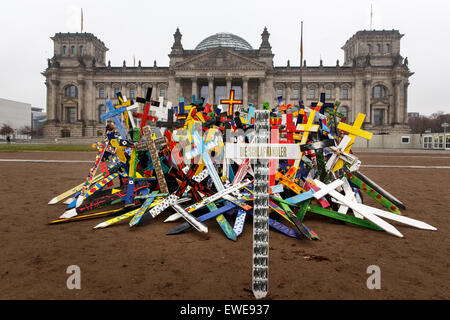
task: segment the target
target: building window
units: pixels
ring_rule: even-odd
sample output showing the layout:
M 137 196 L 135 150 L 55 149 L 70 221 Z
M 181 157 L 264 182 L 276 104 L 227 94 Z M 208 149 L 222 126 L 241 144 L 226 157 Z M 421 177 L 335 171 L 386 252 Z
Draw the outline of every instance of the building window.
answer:
M 402 144 L 409 144 L 410 142 L 410 136 L 402 136 L 401 141 Z
M 330 89 L 326 89 L 325 92 L 325 98 L 327 99 L 331 99 L 332 94 L 332 90 Z
M 315 97 L 315 88 L 310 88 L 309 91 L 309 99 L 314 99 Z
M 101 122 L 102 122 L 101 118 L 101 114 L 102 115 L 106 113 L 106 106 L 104 105 L 99 105 L 98 110 L 98 114 L 99 116 L 98 121 Z
M 384 123 L 384 109 L 374 109 L 374 125 L 377 126 L 382 126 Z
M 433 147 L 432 136 L 425 136 L 423 139 L 423 147 L 426 149 L 432 149 Z
M 283 97 L 283 89 L 279 88 L 278 88 L 276 92 L 276 97 L 278 98 L 279 97 Z
M 73 85 L 72 85 L 65 87 L 65 97 L 68 97 L 73 98 L 77 97 L 78 92 L 77 91 L 77 87 Z
M 341 98 L 347 100 L 349 97 L 349 90 L 347 88 L 343 88 L 345 89 L 342 89 L 342 93 Z
M 160 97 L 161 97 L 165 98 L 166 96 L 166 89 L 164 88 L 160 88 Z
M 226 86 L 216 86 L 214 93 L 215 102 L 218 106 L 220 104 L 220 100 L 224 99 L 228 99 L 228 97 L 229 93 L 226 90 Z
M 299 99 L 299 89 L 295 88 L 293 90 L 293 99 Z
M 200 96 L 205 98 L 205 101 L 208 101 L 209 93 L 209 89 L 207 85 L 202 85 L 204 86 L 201 86 L 200 92 Z
M 378 53 L 381 51 L 381 47 L 380 44 L 376 44 L 376 47 L 375 52 Z
M 79 49 L 79 54 L 82 55 L 83 53 L 83 48 L 84 50 L 83 46 L 80 46 Z
M 385 87 L 380 85 L 378 85 L 373 88 L 372 97 L 376 99 L 382 99 L 387 98 L 387 91 Z
M 63 46 L 63 50 L 62 50 L 64 55 L 68 54 L 67 53 L 67 47 L 65 46 Z
M 390 44 L 386 44 L 385 47 L 385 49 L 386 53 L 390 53 Z
M 117 97 L 117 95 L 120 91 L 119 88 L 114 88 L 114 97 Z
M 243 98 L 243 91 L 241 86 L 232 86 L 231 89 L 234 90 L 235 93 L 234 98 L 237 99 L 242 100 Z M 197 98 L 198 100 L 198 97 Z
M 75 54 L 75 46 L 71 46 L 71 54 Z
M 61 136 L 62 138 L 69 137 L 70 137 L 70 130 L 66 128 L 64 129 L 62 129 L 61 132 Z
M 74 107 L 66 107 L 66 121 L 69 123 L 74 123 L 76 120 L 76 108 Z
M 371 53 L 371 44 L 367 44 L 366 47 L 366 53 Z
M 130 88 L 129 91 L 129 97 L 130 99 L 134 99 L 135 97 L 135 88 Z
M 344 116 L 342 117 L 347 117 L 348 119 L 348 107 L 346 106 L 341 106 L 338 110 L 338 112 L 342 114 Z
M 99 87 L 99 98 L 105 98 L 105 90 L 102 86 L 100 89 Z

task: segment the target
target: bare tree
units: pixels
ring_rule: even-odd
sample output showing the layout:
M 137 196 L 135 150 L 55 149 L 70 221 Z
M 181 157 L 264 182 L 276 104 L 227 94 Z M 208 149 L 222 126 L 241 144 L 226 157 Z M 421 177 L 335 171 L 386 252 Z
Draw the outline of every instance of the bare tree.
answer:
M 443 128 L 442 128 L 441 124 L 445 122 L 450 123 L 450 114 L 445 114 L 442 110 L 434 113 L 429 116 L 421 116 L 414 118 L 409 118 L 408 122 L 412 130 L 412 133 L 424 133 L 428 129 L 435 133 L 443 132 Z
M 14 129 L 10 126 L 8 124 L 4 123 L 0 129 L 0 134 L 3 135 L 9 135 L 13 133 L 14 133 Z
M 31 126 L 27 125 L 23 126 L 23 127 L 19 129 L 19 133 L 23 135 L 27 135 L 32 136 L 36 133 L 31 129 Z

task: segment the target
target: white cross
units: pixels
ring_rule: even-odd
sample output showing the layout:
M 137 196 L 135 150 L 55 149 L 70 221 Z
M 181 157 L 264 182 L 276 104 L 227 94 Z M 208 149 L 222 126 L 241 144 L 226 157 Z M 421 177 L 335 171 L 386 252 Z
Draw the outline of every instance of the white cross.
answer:
M 319 180 L 315 178 L 314 182 L 320 189 L 326 191 L 325 195 L 328 194 L 337 200 L 343 203 L 352 209 L 358 212 L 366 218 L 387 232 L 402 238 L 403 236 L 397 229 L 377 216 L 372 211 L 365 208 L 365 207 L 372 208 L 367 206 L 361 207 L 362 205 L 352 201 L 348 201 L 343 195 L 333 189 L 337 188 L 337 184 L 330 183 L 332 184 L 327 185 L 323 183 Z M 319 192 L 314 193 L 314 197 L 319 200 L 319 196 L 324 194 Z M 335 188 L 331 188 L 333 184 L 336 186 Z M 342 185 L 342 180 L 340 185 Z
M 327 148 L 333 153 L 329 160 L 327 161 L 326 166 L 326 171 L 332 171 L 338 160 L 341 159 L 347 163 L 351 164 L 350 171 L 354 171 L 358 170 L 361 163 L 356 157 L 345 152 L 344 151 L 347 146 L 351 141 L 351 137 L 347 135 L 343 137 L 340 143 L 337 147 L 331 147 Z

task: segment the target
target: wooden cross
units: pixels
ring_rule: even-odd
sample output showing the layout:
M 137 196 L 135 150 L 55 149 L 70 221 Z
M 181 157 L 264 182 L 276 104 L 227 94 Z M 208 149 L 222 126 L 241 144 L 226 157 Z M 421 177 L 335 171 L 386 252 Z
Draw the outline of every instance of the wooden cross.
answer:
M 319 174 L 321 181 L 325 182 L 326 184 L 328 181 L 328 176 L 324 161 L 323 149 L 327 147 L 335 146 L 335 141 L 331 139 L 327 139 L 303 145 L 300 148 L 301 151 L 304 152 L 311 150 L 315 150 L 314 151 L 316 158 Z
M 312 110 L 308 116 L 308 120 L 306 124 L 301 124 L 297 125 L 297 129 L 304 132 L 302 136 L 302 139 L 300 143 L 301 145 L 306 144 L 309 136 L 310 131 L 311 132 L 317 132 L 319 128 L 319 125 L 314 125 L 313 122 L 316 114 L 316 110 Z
M 349 133 L 350 141 L 344 151 L 348 154 L 355 140 L 356 136 L 358 136 L 368 140 L 371 140 L 373 133 L 368 132 L 361 129 L 363 123 L 365 118 L 365 114 L 359 113 L 353 125 L 353 126 L 340 122 L 337 128 L 341 130 Z M 343 160 L 339 159 L 336 164 L 334 168 L 334 172 L 342 168 L 344 164 Z
M 185 125 L 185 122 L 181 121 L 173 121 L 173 116 L 174 112 L 173 108 L 169 108 L 167 111 L 167 121 L 157 121 L 156 124 L 157 127 L 164 127 L 171 130 L 172 131 L 176 128 L 177 128 L 181 127 Z
M 286 133 L 286 140 L 280 142 L 284 143 L 294 143 L 294 134 L 298 132 L 299 132 L 296 125 L 294 125 L 293 114 L 291 113 L 287 113 L 289 114 L 283 114 L 282 117 L 282 123 L 286 124 L 285 125 L 285 129 L 279 131 L 282 133 Z
M 167 185 L 161 165 L 160 161 L 154 140 L 153 139 L 153 135 L 150 126 L 145 126 L 144 129 L 144 138 L 146 139 L 148 148 L 150 152 L 150 154 L 155 171 L 156 175 L 159 185 L 161 193 L 169 193 L 169 191 Z
M 349 154 L 344 151 L 346 147 L 347 147 L 351 140 L 352 139 L 348 136 L 350 135 L 345 135 L 342 139 L 337 147 L 330 147 L 329 149 L 332 153 L 331 157 L 329 159 L 326 164 L 326 170 L 329 171 L 335 172 L 334 168 L 338 160 L 341 159 L 350 164 L 353 168 L 354 169 L 349 171 L 354 171 L 358 169 L 359 168 L 358 159 L 355 157 Z M 358 166 L 353 167 L 354 165 L 355 164 Z
M 326 112 L 328 113 L 328 123 L 331 128 L 332 125 L 334 129 L 336 134 L 338 134 L 337 125 L 337 117 L 341 118 L 344 116 L 343 114 L 338 112 L 339 106 L 340 106 L 340 102 L 338 101 L 336 101 L 333 107 L 326 108 Z
M 123 113 L 125 122 L 127 126 L 128 130 L 129 130 L 135 127 L 134 120 L 131 114 L 130 110 L 135 108 L 138 107 L 133 105 L 133 101 L 131 100 L 127 100 L 126 96 L 122 96 L 121 92 L 117 92 L 116 96 L 119 101 L 120 105 L 114 107 L 118 108 L 121 107 L 127 107 L 126 113 Z M 132 108 L 129 107 L 133 106 Z M 130 126 L 131 123 L 131 128 Z
M 234 113 L 233 110 L 235 104 L 242 104 L 243 102 L 243 100 L 234 100 L 235 91 L 232 88 L 230 91 L 230 98 L 228 99 L 221 99 L 220 102 L 222 104 L 228 104 L 229 106 L 228 112 L 228 116 L 233 116 Z
M 192 97 L 192 104 L 196 106 L 198 107 L 196 108 L 202 108 L 203 104 L 205 100 L 202 96 L 198 101 L 196 98 L 196 94 L 193 94 Z
M 302 139 L 301 140 L 300 145 L 303 145 L 307 143 L 310 131 L 311 132 L 317 132 L 319 128 L 319 125 L 314 125 L 313 122 L 315 117 L 316 111 L 317 110 L 311 110 L 306 124 L 301 124 L 297 125 L 297 129 L 301 131 L 303 131 Z M 301 154 L 299 159 L 295 160 L 295 161 L 293 165 L 286 174 L 287 179 L 293 179 L 295 176 L 299 167 L 301 159 L 302 159 L 302 154 Z
M 122 113 L 126 111 L 126 107 L 120 107 L 116 109 L 112 103 L 111 100 L 107 99 L 106 101 L 107 107 L 108 105 L 109 112 L 106 113 L 101 115 L 101 120 L 104 121 L 109 118 L 113 118 L 115 125 L 118 130 L 120 135 L 121 135 L 122 139 L 126 140 L 127 138 L 127 133 L 122 124 L 121 121 L 118 116 Z
M 143 113 L 139 113 L 135 112 L 134 115 L 135 116 L 141 119 L 140 127 L 141 133 L 142 134 L 144 126 L 145 127 L 148 120 L 154 121 L 155 119 L 150 114 L 150 106 L 152 105 L 156 105 L 158 102 L 151 100 L 152 88 L 150 87 L 148 88 L 147 89 L 146 98 L 137 97 L 136 100 L 137 102 L 145 104 L 144 105 L 144 109 Z

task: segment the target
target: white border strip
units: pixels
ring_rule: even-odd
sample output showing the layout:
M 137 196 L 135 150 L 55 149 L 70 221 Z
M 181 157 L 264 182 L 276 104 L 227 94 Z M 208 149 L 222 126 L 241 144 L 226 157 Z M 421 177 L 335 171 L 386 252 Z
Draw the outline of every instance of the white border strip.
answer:
M 0 162 L 32 162 L 51 163 L 92 163 L 92 161 L 90 160 L 48 160 L 30 159 L 0 159 Z

